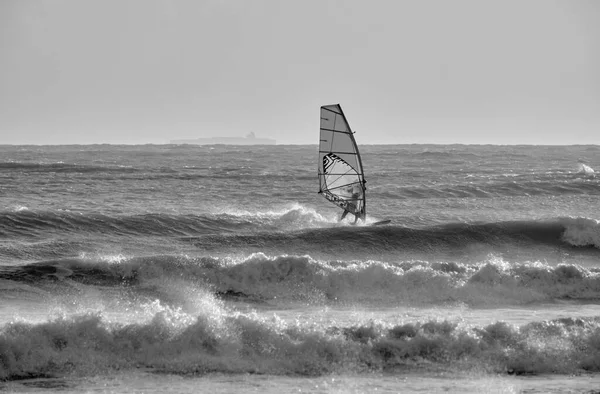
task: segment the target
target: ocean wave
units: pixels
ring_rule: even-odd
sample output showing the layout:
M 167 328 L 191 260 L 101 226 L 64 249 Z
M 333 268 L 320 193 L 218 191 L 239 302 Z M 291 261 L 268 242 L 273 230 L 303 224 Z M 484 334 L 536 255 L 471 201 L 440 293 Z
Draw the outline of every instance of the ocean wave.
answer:
M 214 211 L 221 218 L 225 220 L 238 220 L 243 219 L 259 225 L 267 226 L 267 229 L 278 228 L 289 230 L 307 228 L 322 227 L 334 223 L 336 220 L 327 217 L 319 213 L 313 208 L 306 207 L 297 203 L 293 203 L 282 207 L 264 211 L 251 211 L 247 210 L 226 208 Z
M 565 229 L 561 237 L 565 241 L 574 246 L 593 246 L 600 249 L 600 221 L 587 218 L 563 218 L 559 220 Z
M 8 211 L 0 211 L 0 238 L 21 238 L 26 239 L 38 236 L 57 235 L 63 233 L 77 233 L 80 237 L 88 234 L 154 236 L 190 237 L 205 234 L 240 232 L 248 230 L 289 230 L 321 227 L 335 223 L 334 219 L 321 215 L 313 208 L 308 208 L 296 203 L 263 211 L 250 211 L 228 207 L 224 208 L 215 208 L 211 213 L 197 214 L 178 214 L 154 213 L 131 215 L 113 215 L 63 210 L 45 211 L 22 208 L 13 208 Z
M 258 253 L 243 257 L 215 257 L 163 256 L 104 258 L 92 257 L 54 260 L 23 265 L 5 266 L 0 269 L 0 280 L 26 284 L 58 294 L 66 294 L 65 289 L 80 289 L 76 284 L 88 286 L 118 288 L 125 290 L 133 297 L 154 297 L 175 305 L 185 302 L 185 297 L 180 296 L 182 283 L 211 292 L 228 301 L 272 305 L 283 305 L 299 301 L 317 305 L 341 304 L 349 305 L 412 306 L 458 304 L 477 306 L 517 305 L 552 302 L 556 300 L 600 300 L 600 270 L 587 268 L 574 264 L 549 265 L 541 262 L 510 263 L 497 257 L 490 257 L 477 263 L 410 261 L 386 262 L 370 260 L 365 261 L 319 260 L 306 256 L 283 255 L 273 256 Z
M 579 164 L 578 162 L 578 169 L 577 173 L 591 176 L 595 176 L 595 172 L 594 169 L 589 166 L 585 164 L 580 162 Z
M 256 253 L 237 264 L 219 264 L 199 274 L 186 272 L 186 276 L 196 276 L 200 278 L 219 294 L 229 299 L 274 301 L 278 302 L 299 300 L 318 304 L 401 305 L 424 305 L 465 304 L 473 306 L 514 305 L 549 302 L 559 299 L 574 300 L 578 299 L 591 300 L 600 300 L 600 273 L 575 265 L 550 266 L 542 263 L 509 264 L 497 258 L 470 265 L 453 262 L 406 261 L 394 263 L 375 261 L 328 261 L 314 260 L 307 256 L 279 256 L 271 257 Z
M 225 209 L 209 214 L 198 215 L 188 214 L 146 214 L 114 216 L 66 211 L 17 210 L 0 212 L 0 238 L 13 239 L 27 239 L 32 237 L 76 233 L 81 237 L 87 234 L 150 236 L 164 236 L 190 244 L 207 251 L 231 249 L 236 250 L 258 246 L 283 252 L 294 253 L 313 250 L 347 252 L 423 251 L 464 250 L 473 245 L 486 245 L 500 248 L 528 245 L 544 245 L 560 247 L 592 247 L 600 250 L 600 221 L 589 218 L 563 218 L 483 223 L 452 223 L 428 227 L 414 228 L 390 225 L 384 226 L 369 226 L 370 222 L 355 226 L 338 223 L 336 218 L 323 216 L 311 208 L 306 208 L 298 203 L 286 207 L 262 212 Z
M 376 188 L 379 196 L 389 198 L 426 199 L 439 198 L 490 198 L 508 196 L 550 196 L 573 195 L 600 195 L 600 183 L 594 179 L 582 179 L 578 174 L 567 174 L 562 177 L 567 179 L 537 180 L 500 181 L 468 182 L 456 185 L 441 185 L 403 186 L 389 185 L 386 189 Z M 514 178 L 521 178 L 521 175 L 509 174 Z
M 47 163 L 35 162 L 26 162 L 8 161 L 6 162 L 0 162 L 0 170 L 18 170 L 30 172 L 41 172 L 64 173 L 89 173 L 100 172 L 123 173 L 128 173 L 137 172 L 141 170 L 129 166 L 113 165 L 99 165 L 81 164 L 58 162 Z
M 26 262 L 45 260 L 49 258 L 57 258 L 76 255 L 80 253 L 85 247 L 82 242 L 72 239 L 45 239 L 32 242 L 12 242 L 0 243 L 0 260 L 4 266 L 10 261 L 28 261 Z
M 148 181 L 165 179 L 186 180 L 223 179 L 234 181 L 252 178 L 262 182 L 282 180 L 287 182 L 291 179 L 298 181 L 314 180 L 314 173 L 305 169 L 291 168 L 279 168 L 277 172 L 268 170 L 262 165 L 246 165 L 242 163 L 236 163 L 228 165 L 200 166 L 173 166 L 165 165 L 158 167 L 145 165 L 137 167 L 131 165 L 67 163 L 62 161 L 54 162 L 40 162 L 0 161 L 0 171 L 19 172 L 34 174 L 41 173 L 84 174 L 94 180 L 103 179 L 114 179 L 118 177 L 130 180 Z
M 456 251 L 465 250 L 474 245 L 486 245 L 503 249 L 519 246 L 532 246 L 541 245 L 561 247 L 591 247 L 600 249 L 600 221 L 587 218 L 565 218 L 543 220 L 515 221 L 484 223 L 453 223 L 422 228 L 411 228 L 400 226 L 371 226 L 367 225 L 351 226 L 329 224 L 327 227 L 284 232 L 264 232 L 255 234 L 207 235 L 193 240 L 195 245 L 205 250 L 215 250 L 215 248 L 242 248 L 258 245 L 276 250 L 295 252 L 302 250 L 326 250 L 332 252 L 369 252 L 376 253 L 390 251 L 419 251 L 423 252 Z
M 337 326 L 316 327 L 309 323 L 289 323 L 276 318 L 266 319 L 253 314 L 233 313 L 215 306 L 212 311 L 205 311 L 192 315 L 169 309 L 158 312 L 149 320 L 133 323 L 117 323 L 98 314 L 86 314 L 60 318 L 41 323 L 14 322 L 0 328 L 0 379 L 5 380 L 54 376 L 88 376 L 142 368 L 149 371 L 187 375 L 218 373 L 316 376 L 332 373 L 361 373 L 424 370 L 472 371 L 478 373 L 530 374 L 543 373 L 568 374 L 600 371 L 600 322 L 598 318 L 561 319 L 531 323 L 521 326 L 498 322 L 483 326 L 469 326 L 449 321 L 406 322 L 402 324 L 370 323 L 351 326 Z
M 76 232 L 83 235 L 87 233 L 98 233 L 116 235 L 148 235 L 183 236 L 217 232 L 225 232 L 247 228 L 250 223 L 239 216 L 229 215 L 197 215 L 147 214 L 112 216 L 101 214 L 66 211 L 52 211 L 18 210 L 19 211 L 0 212 L 0 237 L 22 237 L 26 239 L 50 231 L 54 234 Z

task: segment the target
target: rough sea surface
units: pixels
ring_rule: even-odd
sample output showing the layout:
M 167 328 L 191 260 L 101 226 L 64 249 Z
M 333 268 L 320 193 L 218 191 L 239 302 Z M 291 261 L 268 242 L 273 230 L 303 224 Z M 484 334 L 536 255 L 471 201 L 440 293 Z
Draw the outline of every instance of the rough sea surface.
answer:
M 290 146 L 93 145 L 87 146 L 0 146 L 0 391 L 113 392 L 336 392 L 446 392 L 493 393 L 600 392 L 600 146 L 362 145 L 361 149 L 367 182 L 367 224 L 337 223 L 341 211 L 317 193 L 317 146 Z M 388 226 L 369 225 L 384 218 L 393 220 Z

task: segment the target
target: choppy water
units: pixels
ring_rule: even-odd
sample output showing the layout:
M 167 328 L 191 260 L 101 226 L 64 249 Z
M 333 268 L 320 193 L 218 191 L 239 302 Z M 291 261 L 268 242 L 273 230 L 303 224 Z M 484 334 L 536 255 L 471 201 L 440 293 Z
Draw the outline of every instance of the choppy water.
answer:
M 0 389 L 18 391 L 197 392 L 198 387 L 214 392 L 250 391 L 277 392 L 436 392 L 593 392 L 600 389 L 600 180 L 600 146 L 462 146 L 458 145 L 362 146 L 367 181 L 368 225 L 337 224 L 340 211 L 317 194 L 316 146 L 212 147 L 163 145 L 125 146 L 0 146 L 0 380 Z M 368 226 L 380 219 L 392 219 L 390 226 Z

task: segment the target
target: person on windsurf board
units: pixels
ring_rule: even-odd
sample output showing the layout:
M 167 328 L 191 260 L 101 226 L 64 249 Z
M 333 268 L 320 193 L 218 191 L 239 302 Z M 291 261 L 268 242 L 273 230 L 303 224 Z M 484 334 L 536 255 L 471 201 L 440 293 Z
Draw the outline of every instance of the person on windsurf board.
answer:
M 358 204 L 361 199 L 362 189 L 358 184 L 351 185 L 353 186 L 348 187 L 346 191 L 351 195 L 350 199 L 348 200 L 347 205 L 344 209 L 339 220 L 340 222 L 344 220 L 348 213 L 352 212 L 355 217 L 353 224 L 356 224 L 360 217 L 364 222 L 364 217 L 361 218 L 361 215 L 358 214 Z
M 366 221 L 366 195 L 365 180 L 362 162 L 358 147 L 354 135 L 339 104 L 321 106 L 320 111 L 320 124 L 318 165 L 319 193 L 330 202 L 343 209 L 340 220 L 341 222 L 350 213 L 355 216 L 355 225 L 359 219 Z M 388 219 L 371 224 L 373 225 L 390 223 Z

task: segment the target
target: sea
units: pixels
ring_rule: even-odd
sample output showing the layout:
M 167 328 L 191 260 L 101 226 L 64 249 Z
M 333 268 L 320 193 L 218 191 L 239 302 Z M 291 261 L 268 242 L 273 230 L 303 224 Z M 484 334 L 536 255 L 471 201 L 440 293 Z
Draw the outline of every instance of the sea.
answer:
M 0 392 L 121 393 L 570 393 L 600 393 L 600 146 L 394 145 L 360 145 L 366 183 L 367 220 L 354 225 L 351 216 L 338 223 L 341 210 L 319 195 L 317 144 L 264 146 L 126 145 L 0 146 Z M 389 225 L 373 225 L 389 218 Z

